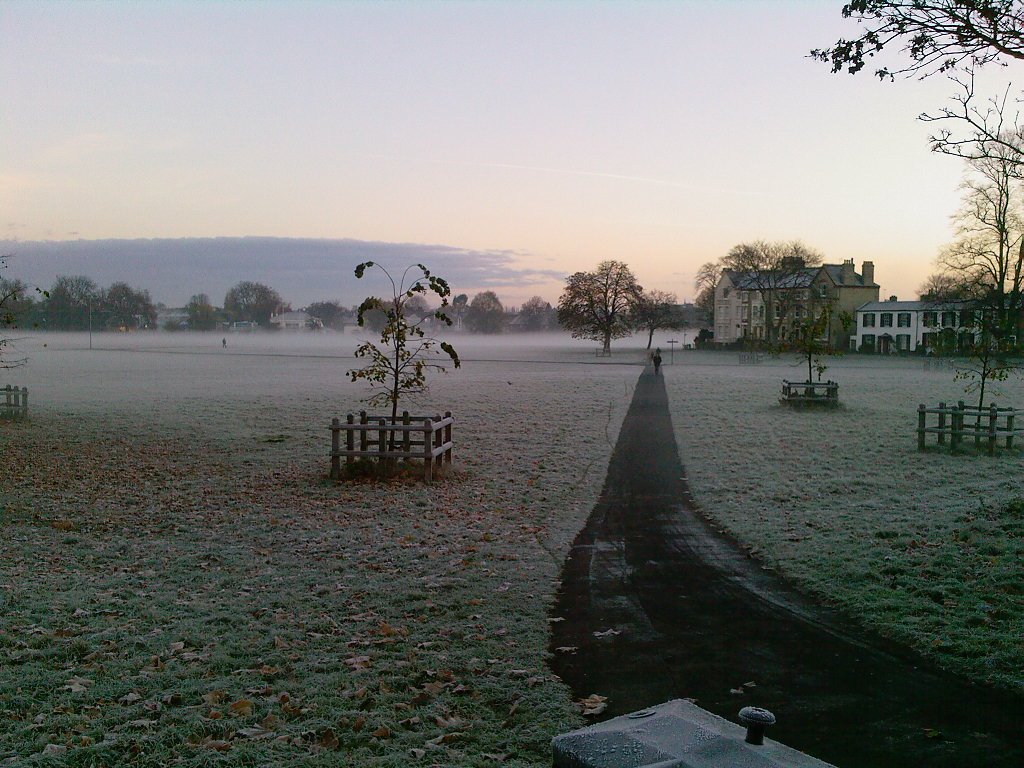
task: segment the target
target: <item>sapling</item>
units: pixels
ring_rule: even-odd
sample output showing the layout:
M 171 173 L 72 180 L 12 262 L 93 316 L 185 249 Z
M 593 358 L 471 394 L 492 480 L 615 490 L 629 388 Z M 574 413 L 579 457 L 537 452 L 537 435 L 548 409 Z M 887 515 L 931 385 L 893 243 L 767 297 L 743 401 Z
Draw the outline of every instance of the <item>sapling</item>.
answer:
M 450 289 L 446 280 L 433 275 L 422 263 L 407 267 L 398 281 L 381 265 L 368 261 L 355 267 L 355 277 L 360 280 L 368 268 L 376 267 L 386 276 L 392 287 L 391 298 L 368 297 L 358 308 L 357 323 L 362 328 L 367 313 L 377 310 L 387 316 L 378 343 L 367 341 L 357 347 L 354 356 L 368 360 L 366 366 L 347 371 L 353 382 L 363 380 L 369 383 L 373 394 L 365 401 L 372 406 L 390 406 L 392 425 L 397 419 L 399 404 L 403 397 L 414 399 L 427 391 L 427 374 L 430 369 L 446 372 L 446 367 L 430 358 L 445 353 L 457 369 L 461 361 L 452 345 L 427 334 L 423 326 L 431 318 L 450 327 L 453 323 L 444 310 L 449 304 Z M 412 320 L 406 313 L 407 306 L 414 297 L 422 297 L 429 292 L 440 298 L 440 307 L 431 314 Z M 389 441 L 389 451 L 394 449 L 395 435 L 392 431 Z M 421 273 L 407 284 L 414 268 Z

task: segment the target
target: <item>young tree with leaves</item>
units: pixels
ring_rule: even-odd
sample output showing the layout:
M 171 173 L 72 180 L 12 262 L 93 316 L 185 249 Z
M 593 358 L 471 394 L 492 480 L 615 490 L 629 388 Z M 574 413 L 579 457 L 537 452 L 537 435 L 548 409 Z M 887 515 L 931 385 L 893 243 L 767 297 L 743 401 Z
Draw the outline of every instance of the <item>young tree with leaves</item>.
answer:
M 603 353 L 610 354 L 610 340 L 631 335 L 633 329 L 632 314 L 640 299 L 643 290 L 627 265 L 621 261 L 608 260 L 600 263 L 593 272 L 576 272 L 569 277 L 558 304 L 557 313 L 559 323 L 570 332 L 573 337 L 601 341 Z
M 807 382 L 814 382 L 813 374 L 817 373 L 818 382 L 827 367 L 822 358 L 827 355 L 835 354 L 829 343 L 829 328 L 833 310 L 833 302 L 824 302 L 809 308 L 796 327 L 792 342 L 793 346 L 807 366 Z
M 32 308 L 32 299 L 28 295 L 26 285 L 19 280 L 11 280 L 4 278 L 0 278 L 0 369 L 13 368 L 23 365 L 27 359 L 23 357 L 12 358 L 8 352 L 11 340 L 4 332 L 17 327 L 19 317 Z M 7 255 L 0 255 L 0 269 L 6 269 Z
M 385 275 L 392 288 L 391 297 L 385 300 L 374 297 L 367 298 L 358 308 L 357 321 L 362 328 L 366 312 L 380 310 L 386 315 L 386 322 L 381 332 L 379 345 L 367 340 L 357 348 L 354 355 L 367 361 L 364 367 L 347 371 L 353 382 L 367 381 L 373 393 L 366 401 L 373 406 L 390 406 L 392 424 L 397 420 L 399 403 L 405 395 L 413 398 L 427 391 L 427 374 L 430 369 L 446 372 L 444 365 L 430 361 L 430 355 L 446 354 L 457 369 L 461 366 L 460 359 L 452 346 L 427 335 L 422 326 L 425 319 L 432 317 L 439 322 L 449 326 L 453 323 L 444 310 L 448 305 L 449 287 L 445 280 L 433 275 L 421 264 L 414 265 L 420 274 L 414 277 L 408 275 L 414 266 L 407 267 L 397 282 L 383 266 L 370 261 L 357 265 L 355 277 L 360 280 L 368 269 L 375 267 Z M 413 322 L 406 314 L 407 303 L 415 297 L 420 297 L 429 292 L 440 298 L 440 306 L 433 314 Z M 390 449 L 394 448 L 394 436 L 392 432 Z

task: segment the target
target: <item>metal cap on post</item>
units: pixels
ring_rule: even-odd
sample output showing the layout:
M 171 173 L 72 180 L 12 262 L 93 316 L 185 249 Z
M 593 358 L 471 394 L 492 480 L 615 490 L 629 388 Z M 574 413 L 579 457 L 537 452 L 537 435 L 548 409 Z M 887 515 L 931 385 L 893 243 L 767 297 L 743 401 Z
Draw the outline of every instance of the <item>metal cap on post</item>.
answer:
M 776 718 L 772 712 L 759 707 L 748 706 L 741 709 L 738 714 L 739 720 L 747 729 L 745 741 L 753 745 L 763 745 L 765 730 L 776 722 Z

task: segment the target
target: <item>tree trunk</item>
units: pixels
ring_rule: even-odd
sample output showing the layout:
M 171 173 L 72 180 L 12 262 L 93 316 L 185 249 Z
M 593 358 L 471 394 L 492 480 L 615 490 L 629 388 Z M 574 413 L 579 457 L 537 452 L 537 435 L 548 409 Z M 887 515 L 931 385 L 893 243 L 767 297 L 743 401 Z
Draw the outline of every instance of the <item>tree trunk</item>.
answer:
M 604 334 L 603 345 L 603 352 L 606 354 L 610 354 L 611 333 L 606 331 Z
M 647 351 L 651 349 L 653 337 L 654 328 L 652 327 L 648 329 L 649 331 L 648 341 L 647 346 Z

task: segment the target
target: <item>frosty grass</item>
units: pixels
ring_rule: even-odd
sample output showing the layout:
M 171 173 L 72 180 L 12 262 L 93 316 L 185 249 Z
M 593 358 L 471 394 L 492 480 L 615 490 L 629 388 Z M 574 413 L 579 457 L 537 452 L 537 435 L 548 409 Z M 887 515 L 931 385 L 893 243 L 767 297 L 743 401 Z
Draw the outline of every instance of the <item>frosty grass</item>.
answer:
M 105 336 L 91 353 L 82 337 L 32 337 L 30 365 L 4 377 L 32 391 L 32 419 L 0 423 L 0 514 L 4 533 L 0 565 L 0 761 L 38 765 L 548 765 L 550 736 L 580 724 L 568 691 L 547 669 L 548 618 L 562 561 L 595 502 L 644 354 L 623 344 L 610 361 L 558 337 L 528 351 L 470 340 L 456 346 L 467 360 L 462 371 L 434 378 L 425 412 L 450 409 L 457 415 L 455 472 L 437 484 L 326 483 L 329 418 L 358 410 L 366 389 L 345 380 L 352 359 L 326 343 L 231 338 L 225 354 L 219 340 L 161 334 L 141 340 Z M 949 373 L 925 372 L 920 361 L 849 357 L 832 364 L 844 407 L 829 413 L 791 412 L 777 405 L 778 382 L 801 374 L 785 360 L 741 367 L 730 353 L 679 353 L 663 368 L 680 452 L 700 507 L 761 559 L 819 597 L 974 679 L 1021 688 L 1022 564 L 1021 454 L 958 457 L 916 450 L 915 406 L 963 396 Z M 1024 407 L 1024 388 L 1015 380 L 995 400 Z

